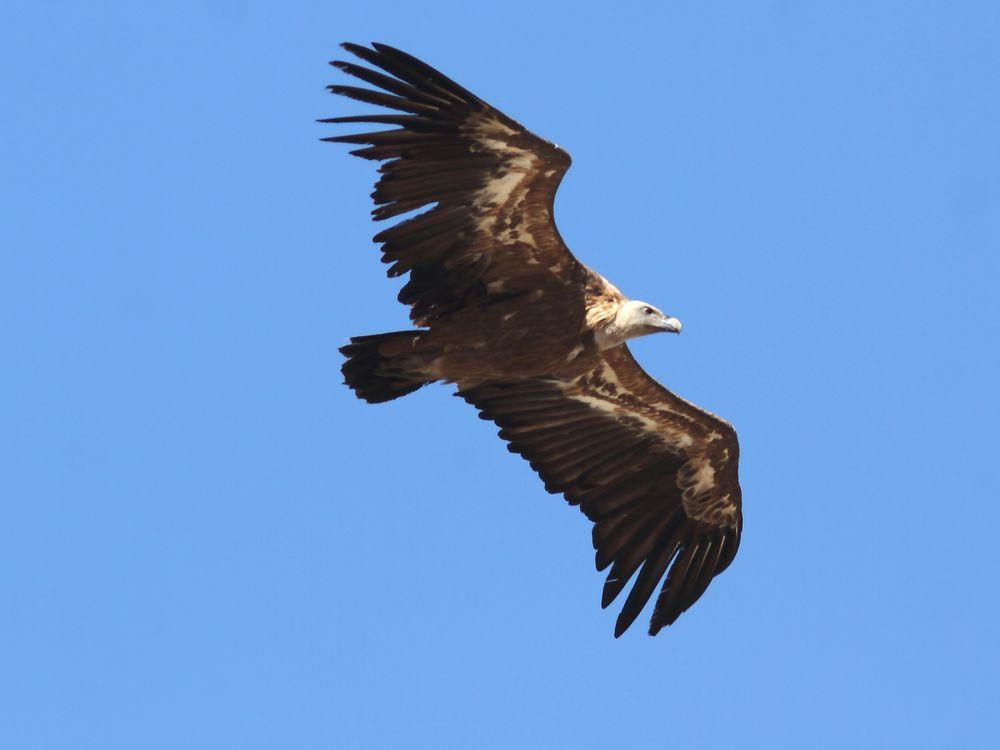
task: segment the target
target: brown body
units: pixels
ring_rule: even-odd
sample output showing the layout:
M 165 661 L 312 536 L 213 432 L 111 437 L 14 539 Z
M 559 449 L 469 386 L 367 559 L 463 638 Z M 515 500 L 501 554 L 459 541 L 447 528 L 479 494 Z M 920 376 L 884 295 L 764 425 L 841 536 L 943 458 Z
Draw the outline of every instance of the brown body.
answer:
M 572 379 L 592 370 L 598 365 L 601 355 L 594 333 L 613 316 L 618 305 L 624 301 L 620 294 L 587 269 L 580 276 L 590 276 L 589 283 L 557 283 L 541 289 L 506 292 L 431 324 L 428 331 L 419 337 L 416 349 L 423 373 L 430 378 L 453 382 L 465 387 L 500 378 L 548 377 Z

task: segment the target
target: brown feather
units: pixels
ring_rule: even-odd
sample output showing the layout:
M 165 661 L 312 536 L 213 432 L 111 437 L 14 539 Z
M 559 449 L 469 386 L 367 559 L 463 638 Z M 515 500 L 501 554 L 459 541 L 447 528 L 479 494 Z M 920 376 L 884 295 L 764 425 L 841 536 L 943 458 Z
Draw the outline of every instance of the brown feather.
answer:
M 458 394 L 496 424 L 510 451 L 524 456 L 551 492 L 560 492 L 592 521 L 596 567 L 610 570 L 602 592 L 602 606 L 608 606 L 634 579 L 615 626 L 616 637 L 631 625 L 663 579 L 650 624 L 651 634 L 670 624 L 701 596 L 715 576 L 730 564 L 738 548 L 742 526 L 738 439 L 730 425 L 674 395 L 643 372 L 624 345 L 598 350 L 596 330 L 613 319 L 625 299 L 612 285 L 577 261 L 564 244 L 552 218 L 555 193 L 571 161 L 568 155 L 425 63 L 392 47 L 345 44 L 343 48 L 377 70 L 352 62 L 334 61 L 335 68 L 375 88 L 335 85 L 328 88 L 335 94 L 396 112 L 327 118 L 331 124 L 370 123 L 394 128 L 323 139 L 361 146 L 350 153 L 382 162 L 372 196 L 376 221 L 427 209 L 375 234 L 389 276 L 409 276 L 398 295 L 421 332 L 355 339 L 345 348 L 345 374 L 359 395 L 372 401 L 391 400 L 436 379 L 458 383 Z

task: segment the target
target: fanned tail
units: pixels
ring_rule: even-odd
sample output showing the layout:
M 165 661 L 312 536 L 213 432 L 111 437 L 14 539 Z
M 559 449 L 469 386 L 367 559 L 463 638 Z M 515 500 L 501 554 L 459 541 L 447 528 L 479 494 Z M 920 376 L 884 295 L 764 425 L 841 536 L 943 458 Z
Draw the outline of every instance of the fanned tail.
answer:
M 340 348 L 340 352 L 347 358 L 341 369 L 346 383 L 358 397 L 369 403 L 379 403 L 389 401 L 408 394 L 433 381 L 433 377 L 429 378 L 420 373 L 415 349 L 423 331 L 401 331 L 372 335 L 352 337 L 349 344 Z

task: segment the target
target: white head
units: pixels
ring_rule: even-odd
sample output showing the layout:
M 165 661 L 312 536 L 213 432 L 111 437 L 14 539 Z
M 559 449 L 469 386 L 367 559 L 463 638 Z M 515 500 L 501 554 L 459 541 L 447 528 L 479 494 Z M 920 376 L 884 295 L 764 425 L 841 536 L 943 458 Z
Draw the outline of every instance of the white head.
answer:
M 613 318 L 604 322 L 595 329 L 595 337 L 599 348 L 604 349 L 621 345 L 625 340 L 660 332 L 680 333 L 682 325 L 678 319 L 668 316 L 648 303 L 636 300 L 629 300 L 619 306 Z
M 660 332 L 680 333 L 682 326 L 680 321 L 676 318 L 668 316 L 648 303 L 637 300 L 631 300 L 620 306 L 615 322 L 624 339 L 628 339 Z

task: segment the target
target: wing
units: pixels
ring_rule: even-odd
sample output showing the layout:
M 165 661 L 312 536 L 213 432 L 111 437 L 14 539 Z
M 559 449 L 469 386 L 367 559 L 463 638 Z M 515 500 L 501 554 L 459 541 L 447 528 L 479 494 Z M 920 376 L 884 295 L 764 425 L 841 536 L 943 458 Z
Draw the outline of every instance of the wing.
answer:
M 391 76 L 351 62 L 335 61 L 331 64 L 380 90 L 339 85 L 328 87 L 335 93 L 402 113 L 329 118 L 320 122 L 344 123 L 363 122 L 398 126 L 389 130 L 322 139 L 364 145 L 351 153 L 364 158 L 384 161 L 373 196 L 375 220 L 382 220 L 434 204 L 432 208 L 379 233 L 373 240 L 382 243 L 383 261 L 390 264 L 389 276 L 410 275 L 398 298 L 412 307 L 411 318 L 419 325 L 427 325 L 464 307 L 488 300 L 491 295 L 514 295 L 575 282 L 583 267 L 572 257 L 559 235 L 553 219 L 553 201 L 558 186 L 572 160 L 562 149 L 540 138 L 426 64 L 394 48 L 376 43 L 370 48 L 344 43 L 343 48 Z
M 496 422 L 511 451 L 523 455 L 544 481 L 547 491 L 561 493 L 592 520 L 597 570 L 611 567 L 603 589 L 602 606 L 607 608 L 639 569 L 616 624 L 616 638 L 631 625 L 666 572 L 650 623 L 650 635 L 671 624 L 700 597 L 714 577 L 729 565 L 737 551 L 742 530 L 741 493 L 738 481 L 738 441 L 731 425 L 674 395 L 646 374 L 624 346 L 606 351 L 601 366 L 571 381 L 543 380 L 489 383 L 460 390 L 459 395 L 479 409 L 481 417 Z

